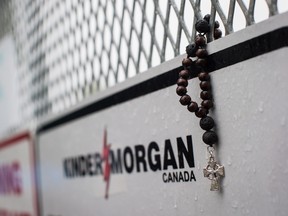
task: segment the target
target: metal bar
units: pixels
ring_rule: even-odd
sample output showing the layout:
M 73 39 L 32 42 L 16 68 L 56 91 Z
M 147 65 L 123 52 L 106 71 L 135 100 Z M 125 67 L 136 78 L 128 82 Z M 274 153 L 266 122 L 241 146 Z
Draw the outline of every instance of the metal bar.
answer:
M 233 32 L 234 32 L 233 27 L 233 22 L 235 7 L 236 0 L 230 0 L 228 15 L 227 22 L 227 30 L 225 27 L 225 34 L 227 35 Z
M 272 15 L 277 15 L 279 13 L 278 10 L 277 4 L 277 0 L 266 0 L 267 6 L 268 4 L 269 12 L 269 17 L 274 16 Z

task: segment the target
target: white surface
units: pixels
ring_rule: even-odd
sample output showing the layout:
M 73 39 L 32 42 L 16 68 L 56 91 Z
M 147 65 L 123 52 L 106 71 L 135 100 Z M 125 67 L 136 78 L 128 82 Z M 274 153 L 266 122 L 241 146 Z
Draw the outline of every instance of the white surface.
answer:
M 9 165 L 14 162 L 18 162 L 20 166 L 20 170 L 19 174 L 20 184 L 22 189 L 22 193 L 18 195 L 12 193 L 6 194 L 0 193 L 0 210 L 4 210 L 9 212 L 14 215 L 22 213 L 22 214 L 27 213 L 31 216 L 36 216 L 35 208 L 34 203 L 35 205 L 34 183 L 33 176 L 34 176 L 33 172 L 31 150 L 31 145 L 29 140 L 21 140 L 14 143 L 4 147 L 0 148 L 0 166 Z
M 178 103 L 179 98 L 175 93 L 175 85 L 115 106 L 57 127 L 40 135 L 39 140 L 40 175 L 42 194 L 42 208 L 44 215 L 59 215 L 63 216 L 84 215 L 168 215 L 269 215 L 286 216 L 288 209 L 287 181 L 288 177 L 288 150 L 286 140 L 288 129 L 288 112 L 287 93 L 288 89 L 287 58 L 288 48 L 283 48 L 211 73 L 216 107 L 213 114 L 217 124 L 217 129 L 220 139 L 217 158 L 225 167 L 226 176 L 223 180 L 223 189 L 221 193 L 209 191 L 210 182 L 203 177 L 202 169 L 206 164 L 206 148 L 201 139 L 203 132 L 198 124 L 199 120 Z M 163 183 L 162 178 L 163 171 L 151 172 L 113 174 L 111 178 L 109 200 L 104 199 L 104 191 L 105 183 L 102 176 L 87 177 L 70 179 L 64 178 L 62 162 L 64 158 L 96 152 L 102 152 L 103 142 L 103 134 L 106 127 L 108 132 L 108 142 L 115 148 L 122 148 L 139 144 L 147 145 L 152 141 L 156 141 L 163 152 L 164 140 L 169 138 L 176 149 L 176 138 L 192 135 L 195 161 L 196 167 L 193 169 L 197 182 L 175 183 Z M 192 79 L 189 84 L 189 94 L 194 98 L 198 98 L 200 92 L 198 79 Z M 274 18 L 274 29 L 281 25 Z
M 285 69 L 288 65 L 285 61 L 287 52 L 286 48 L 233 66 L 216 72 L 212 74 L 216 107 L 215 114 L 220 138 L 219 157 L 226 170 L 226 176 L 223 182 L 223 193 L 209 192 L 209 181 L 203 177 L 202 170 L 206 163 L 205 158 L 205 145 L 201 142 L 202 131 L 198 125 L 198 120 L 177 103 L 178 98 L 175 94 L 175 86 L 139 98 L 78 120 L 41 135 L 39 140 L 40 150 L 40 164 L 41 172 L 44 215 L 52 214 L 69 215 L 96 215 L 143 215 L 155 213 L 157 215 L 198 215 L 202 213 L 206 215 L 241 215 L 245 214 L 258 215 L 286 215 L 287 207 L 288 149 L 286 143 L 288 112 L 288 104 L 284 102 L 287 98 L 287 84 L 288 76 Z M 73 179 L 64 179 L 62 161 L 65 157 L 102 151 L 103 130 L 106 126 L 108 130 L 108 142 L 115 146 L 132 146 L 138 144 L 148 145 L 150 141 L 156 141 L 162 148 L 164 139 L 174 140 L 174 148 L 176 138 L 192 134 L 194 146 L 196 165 L 194 171 L 197 181 L 190 183 L 172 183 L 166 184 L 162 182 L 162 171 L 154 172 L 112 175 L 111 180 L 111 191 L 119 189 L 120 193 L 111 194 L 108 200 L 104 200 L 104 190 L 105 184 L 102 176 Z M 198 96 L 198 79 L 190 82 L 190 92 L 194 92 L 193 97 Z M 275 61 L 284 63 L 280 66 L 276 64 L 266 64 Z

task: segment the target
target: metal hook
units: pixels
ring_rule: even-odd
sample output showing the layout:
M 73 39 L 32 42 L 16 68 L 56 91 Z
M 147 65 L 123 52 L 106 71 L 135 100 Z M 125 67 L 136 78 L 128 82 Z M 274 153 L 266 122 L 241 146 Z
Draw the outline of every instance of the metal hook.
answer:
M 209 147 L 208 145 L 207 150 L 210 155 L 210 156 L 214 157 L 214 151 L 215 151 L 214 147 L 210 146 Z
M 214 156 L 214 151 L 215 151 L 214 147 L 210 146 L 209 147 L 208 145 L 207 150 L 210 156 L 209 157 L 209 162 L 211 162 L 215 161 Z

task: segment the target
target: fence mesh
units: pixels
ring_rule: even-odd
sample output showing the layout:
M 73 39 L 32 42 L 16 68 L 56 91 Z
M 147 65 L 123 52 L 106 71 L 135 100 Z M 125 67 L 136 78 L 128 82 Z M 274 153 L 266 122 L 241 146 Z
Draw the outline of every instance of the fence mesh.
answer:
M 123 0 L 119 1 L 113 0 L 48 0 L 9 0 L 14 37 L 17 50 L 20 88 L 22 117 L 23 121 L 40 118 L 49 114 L 61 111 L 80 101 L 84 98 L 155 66 L 184 52 L 187 44 L 192 42 L 195 34 L 194 23 L 208 13 L 220 22 L 220 28 L 226 35 L 252 24 L 258 22 L 278 13 L 287 10 L 287 3 L 275 0 L 246 1 L 242 0 L 201 0 L 169 0 L 165 1 L 153 0 Z

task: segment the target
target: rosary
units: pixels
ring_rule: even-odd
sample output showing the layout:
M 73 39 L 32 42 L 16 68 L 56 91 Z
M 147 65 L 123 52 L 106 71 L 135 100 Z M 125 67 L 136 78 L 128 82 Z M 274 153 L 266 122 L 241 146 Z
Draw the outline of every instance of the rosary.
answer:
M 210 19 L 210 15 L 208 14 L 202 19 L 197 21 L 195 25 L 195 30 L 200 33 L 195 37 L 195 42 L 187 46 L 186 49 L 187 57 L 183 59 L 182 64 L 184 69 L 179 72 L 179 78 L 177 81 L 177 86 L 176 93 L 181 97 L 179 101 L 183 106 L 187 106 L 189 112 L 195 113 L 196 117 L 200 118 L 200 127 L 205 131 L 202 137 L 203 142 L 207 145 L 207 150 L 209 155 L 208 164 L 203 170 L 204 177 L 206 177 L 211 180 L 211 184 L 210 191 L 220 191 L 220 178 L 225 176 L 224 167 L 217 163 L 215 159 L 215 147 L 213 147 L 217 144 L 218 138 L 216 132 L 212 130 L 215 125 L 215 123 L 212 117 L 208 116 L 209 111 L 213 106 L 213 100 L 211 88 L 210 76 L 208 72 L 205 72 L 206 67 L 208 64 L 207 59 L 208 53 L 206 49 L 206 39 L 205 35 L 210 31 L 210 27 L 209 23 Z M 191 97 L 187 93 L 188 80 L 190 76 L 191 70 L 191 66 L 195 64 L 201 71 L 197 74 L 200 81 L 200 86 L 201 90 L 200 97 L 202 100 L 201 107 L 194 101 L 192 101 Z M 217 39 L 221 37 L 222 33 L 219 27 L 219 23 L 215 20 L 214 27 L 214 39 Z M 192 59 L 192 57 L 198 57 L 194 62 Z

